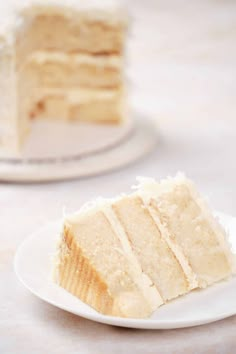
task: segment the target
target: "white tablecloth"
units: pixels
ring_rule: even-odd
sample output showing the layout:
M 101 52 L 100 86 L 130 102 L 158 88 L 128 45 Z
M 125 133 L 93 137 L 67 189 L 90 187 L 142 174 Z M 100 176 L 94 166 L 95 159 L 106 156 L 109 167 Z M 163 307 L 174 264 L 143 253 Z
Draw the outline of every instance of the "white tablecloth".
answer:
M 157 178 L 175 174 L 178 170 L 183 171 L 196 182 L 200 190 L 209 196 L 212 208 L 236 215 L 236 173 L 235 162 L 236 140 L 236 107 L 235 103 L 236 83 L 236 48 L 235 43 L 236 3 L 231 1 L 218 2 L 214 1 L 151 1 L 131 0 L 127 2 L 134 14 L 133 37 L 130 46 L 130 75 L 134 84 L 131 98 L 138 109 L 145 111 L 158 121 L 160 126 L 159 144 L 154 152 L 145 159 L 125 169 L 99 177 L 58 183 L 25 185 L 9 184 L 0 184 L 0 354 L 65 353 L 131 353 L 169 353 L 216 353 L 233 354 L 236 349 L 236 316 L 211 324 L 193 328 L 161 331 L 146 331 L 117 328 L 95 323 L 70 314 L 48 305 L 31 295 L 16 279 L 13 268 L 13 257 L 17 247 L 25 237 L 47 222 L 60 217 L 64 205 L 70 212 L 80 207 L 86 201 L 98 196 L 109 197 L 128 190 L 137 175 L 153 176 Z

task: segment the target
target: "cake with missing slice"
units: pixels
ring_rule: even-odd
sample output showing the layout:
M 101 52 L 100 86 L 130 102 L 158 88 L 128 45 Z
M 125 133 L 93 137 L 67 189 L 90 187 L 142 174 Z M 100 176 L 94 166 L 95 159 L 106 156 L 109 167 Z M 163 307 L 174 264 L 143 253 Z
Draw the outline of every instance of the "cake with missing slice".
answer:
M 128 19 L 125 11 L 116 0 L 47 0 L 28 0 L 20 1 L 12 0 L 0 4 L 0 94 L 1 98 L 0 115 L 0 156 L 13 155 L 20 151 L 30 129 L 32 120 L 39 118 L 80 122 L 98 123 L 119 125 L 125 122 L 128 118 L 125 89 L 126 83 L 123 72 L 124 66 L 124 51 Z
M 82 209 L 77 213 L 65 217 L 63 229 L 60 239 L 55 267 L 55 279 L 56 283 L 101 313 L 114 316 L 141 318 L 148 317 L 160 306 L 197 288 L 204 288 L 214 283 L 229 277 L 235 272 L 235 257 L 230 248 L 225 231 L 213 216 L 203 200 L 197 192 L 193 183 L 182 175 L 178 175 L 174 178 L 169 178 L 160 182 L 150 179 L 142 179 L 135 192 L 129 195 L 125 195 L 111 200 L 99 200 Z

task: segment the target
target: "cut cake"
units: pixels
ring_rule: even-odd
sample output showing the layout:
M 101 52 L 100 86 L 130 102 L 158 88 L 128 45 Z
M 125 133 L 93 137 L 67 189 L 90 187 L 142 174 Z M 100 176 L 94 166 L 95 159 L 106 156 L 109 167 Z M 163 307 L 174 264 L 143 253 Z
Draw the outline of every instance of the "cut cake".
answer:
M 124 46 L 127 24 L 127 17 L 124 11 L 115 0 L 71 0 L 67 1 L 59 0 L 31 0 L 18 2 L 12 0 L 0 5 L 0 94 L 1 98 L 0 115 L 0 156 L 10 151 L 18 151 L 30 128 L 30 121 L 36 117 L 59 118 L 71 121 L 82 121 L 96 123 L 110 123 L 119 124 L 127 119 L 127 112 L 125 98 L 125 81 L 123 76 L 124 56 Z
M 63 288 L 103 314 L 125 317 L 142 318 L 148 317 L 160 306 L 197 288 L 203 288 L 228 277 L 235 272 L 235 256 L 231 251 L 225 232 L 218 222 L 213 216 L 191 182 L 182 175 L 164 180 L 159 183 L 151 179 L 143 179 L 135 192 L 130 195 L 125 195 L 112 200 L 99 200 L 88 207 L 82 208 L 78 213 L 65 217 L 63 230 L 60 239 L 55 268 L 55 281 Z

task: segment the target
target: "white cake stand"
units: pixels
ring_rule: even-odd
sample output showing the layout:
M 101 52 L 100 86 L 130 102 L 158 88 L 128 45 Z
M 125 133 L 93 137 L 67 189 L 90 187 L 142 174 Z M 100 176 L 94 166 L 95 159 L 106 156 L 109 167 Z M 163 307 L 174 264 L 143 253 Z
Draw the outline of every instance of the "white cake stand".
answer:
M 0 158 L 0 180 L 14 182 L 37 182 L 58 180 L 89 176 L 104 173 L 124 166 L 142 157 L 149 152 L 155 147 L 157 140 L 157 130 L 151 122 L 147 121 L 146 117 L 136 117 L 132 122 L 120 127 L 103 125 L 77 124 L 60 123 L 41 121 L 35 122 L 30 136 L 26 143 L 20 156 L 13 156 L 10 158 Z

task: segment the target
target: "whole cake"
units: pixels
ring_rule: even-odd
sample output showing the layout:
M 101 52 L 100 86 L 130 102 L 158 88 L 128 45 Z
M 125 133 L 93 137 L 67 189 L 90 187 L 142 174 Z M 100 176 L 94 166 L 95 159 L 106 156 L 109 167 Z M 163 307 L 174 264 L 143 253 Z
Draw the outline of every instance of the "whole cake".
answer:
M 21 145 L 30 129 L 31 120 L 40 117 L 99 123 L 122 123 L 127 117 L 123 71 L 123 59 L 124 45 L 127 23 L 127 16 L 115 1 L 103 0 L 71 0 L 67 1 L 59 0 L 32 0 L 19 2 L 11 0 L 0 5 L 0 95 L 1 99 L 0 112 L 0 156 L 12 150 L 17 151 Z
M 169 178 L 160 182 L 150 179 L 143 179 L 135 192 L 129 195 L 124 195 L 112 200 L 99 200 L 81 209 L 78 213 L 65 217 L 55 265 L 55 279 L 56 283 L 101 313 L 109 315 L 125 317 L 144 318 L 149 316 L 160 306 L 197 288 L 204 288 L 230 276 L 235 272 L 235 256 L 231 251 L 225 232 L 197 192 L 193 184 L 181 174 L 173 178 Z

